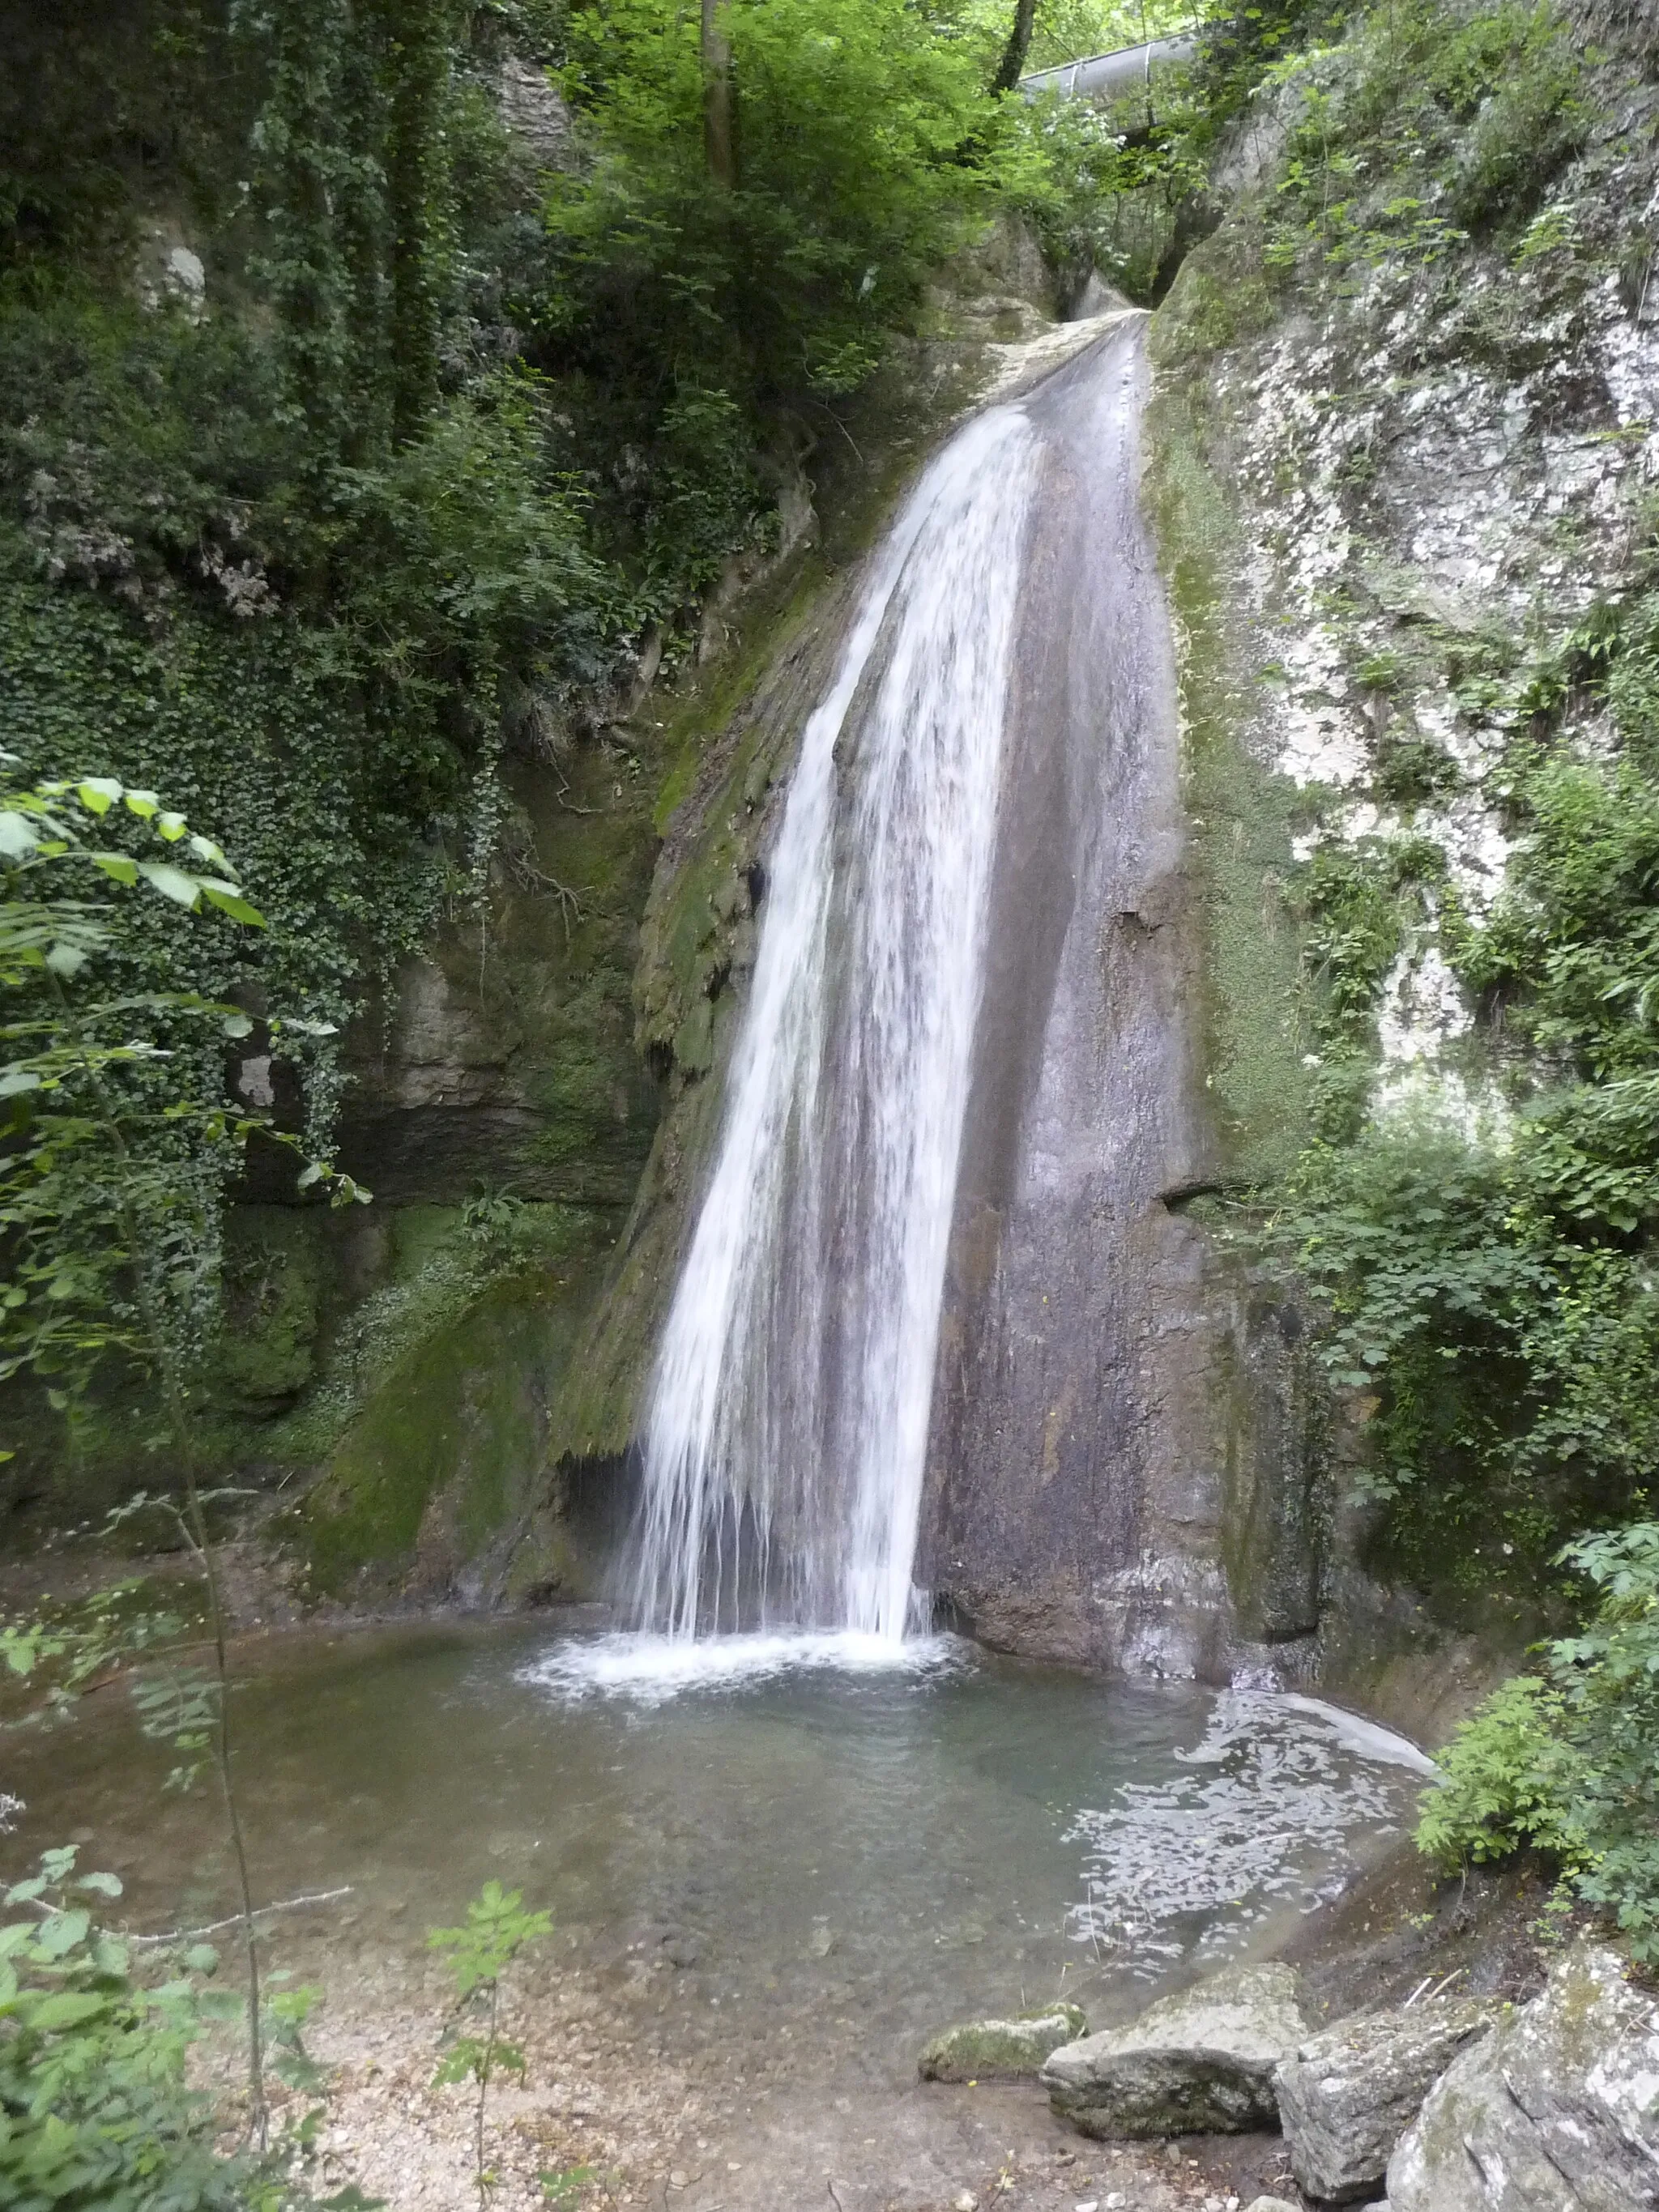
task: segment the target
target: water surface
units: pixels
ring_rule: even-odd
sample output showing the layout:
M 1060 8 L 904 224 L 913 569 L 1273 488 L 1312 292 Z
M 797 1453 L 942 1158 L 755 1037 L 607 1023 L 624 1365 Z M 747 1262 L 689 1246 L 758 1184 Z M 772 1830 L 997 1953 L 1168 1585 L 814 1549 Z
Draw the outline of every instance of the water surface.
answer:
M 258 1893 L 268 1899 L 351 1884 L 354 1895 L 311 1923 L 325 1975 L 371 1955 L 410 1954 L 490 1875 L 554 1911 L 567 1951 L 613 1976 L 618 2002 L 673 2007 L 697 2041 L 777 2035 L 896 2078 L 909 2073 L 919 2042 L 944 2021 L 1073 1996 L 1100 2023 L 1131 2011 L 1158 1989 L 1271 1941 L 1397 1837 L 1422 1784 L 1403 1746 L 1341 1727 L 1308 1702 L 1176 1684 L 1113 1683 L 993 1656 L 945 1638 L 914 1649 L 904 1665 L 848 1664 L 830 1642 L 727 1656 L 701 1645 L 703 1679 L 672 1680 L 630 1657 L 627 1639 L 572 1638 L 521 1624 L 413 1627 L 283 1640 L 246 1656 L 236 1703 L 240 1774 Z M 11 1868 L 73 1832 L 84 1860 L 122 1874 L 135 1926 L 198 1925 L 230 1909 L 231 1889 L 213 1796 L 164 1790 L 172 1753 L 141 1742 L 118 1691 L 103 1692 L 81 1723 L 9 1747 L 4 1782 L 28 1807 L 4 1847 Z M 278 1952 L 306 1936 L 297 1915 L 272 1923 Z

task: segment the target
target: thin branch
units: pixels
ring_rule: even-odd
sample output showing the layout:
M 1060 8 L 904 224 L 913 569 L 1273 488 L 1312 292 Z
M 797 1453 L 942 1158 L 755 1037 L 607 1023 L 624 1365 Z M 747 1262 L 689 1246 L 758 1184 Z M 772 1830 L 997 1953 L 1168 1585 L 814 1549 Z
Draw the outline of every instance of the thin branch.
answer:
M 179 1360 L 159 1304 L 131 1193 L 131 1156 L 118 1111 L 58 975 L 51 970 L 52 988 L 65 1034 L 80 1058 L 118 1164 L 119 1212 L 133 1269 L 138 1307 L 158 1374 L 185 1487 L 185 1510 L 172 1509 L 203 1573 L 208 1601 L 217 1686 L 214 1749 L 241 1900 L 240 1916 L 249 1988 L 247 2016 L 251 2129 L 263 2154 L 269 2142 L 268 2113 L 264 2090 L 259 1968 L 249 1869 L 240 1818 L 233 1784 L 225 1609 L 197 1473 L 193 1441 Z
M 524 890 L 551 893 L 557 902 L 568 945 L 570 940 L 571 919 L 579 923 L 582 921 L 581 895 L 547 872 L 525 854 L 509 855 L 506 865 Z M 571 810 L 575 812 L 592 810 Z
M 124 1939 L 136 1946 L 159 1946 L 203 1937 L 234 1926 L 240 1927 L 244 1916 L 240 1912 L 203 1926 L 155 1934 L 129 1936 Z M 348 1885 L 327 1891 L 307 1893 L 254 1909 L 254 1918 L 332 1901 L 353 1893 L 353 1886 Z

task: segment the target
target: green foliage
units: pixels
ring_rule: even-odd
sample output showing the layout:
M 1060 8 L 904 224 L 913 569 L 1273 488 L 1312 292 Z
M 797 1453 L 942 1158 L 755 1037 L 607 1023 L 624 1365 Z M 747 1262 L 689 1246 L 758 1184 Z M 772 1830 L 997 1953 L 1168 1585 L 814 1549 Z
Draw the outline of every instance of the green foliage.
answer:
M 26 1915 L 0 1927 L 0 2194 L 10 2212 L 374 2212 L 374 2203 L 353 2187 L 319 2201 L 303 2178 L 308 2142 L 304 2125 L 269 2153 L 223 2154 L 216 2148 L 216 2122 L 209 2101 L 186 2081 L 187 2055 L 212 2024 L 238 2016 L 240 1997 L 207 1987 L 219 1965 L 215 1948 L 199 1941 L 140 1949 L 101 1923 L 100 1907 L 122 1894 L 120 1880 L 108 1873 L 76 1874 L 74 1847 L 45 1852 L 39 1874 L 11 1885 L 3 1904 Z M 287 2079 L 307 2087 L 314 2077 L 297 2036 L 313 1991 L 295 1991 L 273 2000 L 273 2025 L 284 2048 Z
M 1501 1686 L 1457 1732 L 1442 1759 L 1443 1779 L 1423 1798 L 1418 1848 L 1446 1870 L 1532 1846 L 1559 1860 L 1579 1897 L 1612 1917 L 1638 1960 L 1659 1960 L 1659 1523 L 1647 1521 L 1575 1541 L 1559 1555 L 1595 1593 L 1595 1610 L 1584 1632 L 1545 1646 L 1546 1677 L 1519 1676 Z
M 1514 650 L 1458 648 L 1468 708 L 1510 729 L 1504 785 L 1516 842 L 1504 890 L 1480 921 L 1462 912 L 1421 839 L 1312 860 L 1297 890 L 1311 924 L 1323 1144 L 1305 1159 L 1268 1239 L 1302 1273 L 1331 1322 L 1324 1349 L 1334 1377 L 1372 1403 L 1369 1480 L 1389 1503 L 1387 1541 L 1396 1564 L 1439 1586 L 1533 1585 L 1573 1529 L 1615 1524 L 1639 1509 L 1659 1474 L 1659 1296 L 1652 1261 L 1659 1215 L 1659 595 L 1639 568 L 1636 588 L 1617 604 L 1596 607 L 1550 650 L 1516 667 Z M 1531 1080 L 1510 1079 L 1511 1105 L 1483 1115 L 1395 1111 L 1368 1125 L 1370 1024 L 1377 988 L 1407 931 L 1432 920 L 1455 969 L 1510 1044 L 1531 1050 Z M 1616 722 L 1619 751 L 1598 758 L 1575 740 L 1583 717 L 1607 714 Z M 1389 855 L 1416 846 L 1409 867 Z
M 1291 60 L 1281 71 L 1299 90 L 1302 111 L 1287 143 L 1277 190 L 1279 212 L 1268 258 L 1291 264 L 1310 247 L 1334 265 L 1360 273 L 1381 263 L 1431 262 L 1457 247 L 1474 229 L 1522 229 L 1562 161 L 1583 143 L 1589 117 L 1579 88 L 1584 58 L 1566 20 L 1550 0 L 1485 0 L 1469 10 L 1445 0 L 1393 0 L 1365 15 L 1339 77 L 1322 69 L 1318 56 Z
M 1027 73 L 1060 66 L 1067 62 L 1135 46 L 1144 40 L 1186 32 L 1200 10 L 1186 0 L 1038 0 L 1026 64 Z M 1013 0 L 930 0 L 926 13 L 941 36 L 969 53 L 975 77 L 981 84 L 989 82 L 1007 40 L 1013 13 Z
M 500 1883 L 491 1879 L 467 1905 L 465 1923 L 459 1927 L 430 1929 L 427 1936 L 429 1948 L 446 1954 L 458 1999 L 463 2002 L 495 1990 L 501 1976 L 526 1944 L 542 1940 L 552 1932 L 552 1918 L 547 1911 L 526 1912 L 522 1909 L 522 1892 L 504 1892 Z
M 46 1853 L 39 1875 L 14 1885 L 4 1894 L 7 1907 L 29 1907 L 29 1917 L 0 1927 L 0 2196 L 18 2212 L 145 2212 L 161 2202 L 188 2212 L 242 2205 L 244 2172 L 214 2155 L 209 2113 L 185 2083 L 185 2056 L 202 2030 L 203 1999 L 191 1971 L 151 1986 L 135 1978 L 129 1947 L 95 1924 L 96 1900 L 119 1896 L 121 1885 L 112 1875 L 76 1875 L 73 1849 Z
M 995 114 L 965 53 L 934 33 L 923 15 L 874 0 L 738 0 L 725 10 L 740 100 L 740 173 L 736 190 L 726 191 L 706 175 L 697 19 L 640 0 L 623 0 L 604 15 L 574 15 L 565 84 L 586 115 L 597 152 L 591 169 L 556 179 L 547 209 L 553 259 L 547 307 L 568 346 L 592 373 L 639 378 L 649 362 L 672 390 L 688 384 L 740 397 L 831 395 L 855 387 L 880 356 L 885 332 L 911 311 L 924 278 L 994 201 L 984 152 Z
M 1382 981 L 1430 910 L 1430 900 L 1445 872 L 1443 856 L 1431 841 L 1407 835 L 1364 837 L 1353 846 L 1322 842 L 1297 872 L 1292 888 L 1293 905 L 1305 923 L 1304 988 L 1310 1004 L 1310 1026 L 1320 1047 L 1313 1094 L 1316 1133 L 1330 1142 L 1351 1137 L 1359 1127 L 1373 1073 L 1376 1005 Z
M 1511 999 L 1515 1025 L 1542 1051 L 1595 1082 L 1632 1077 L 1654 1067 L 1659 1041 L 1659 793 L 1644 763 L 1628 757 L 1607 766 L 1524 748 L 1517 754 L 1516 783 L 1527 817 L 1527 834 L 1512 866 L 1508 887 L 1488 928 L 1468 941 L 1462 965 L 1474 988 L 1502 990 Z
M 234 925 L 264 929 L 264 917 L 246 901 L 221 848 L 149 793 L 98 776 L 74 783 L 0 784 L 0 988 L 5 994 L 0 1091 L 9 1137 L 0 1173 L 0 1224 L 7 1237 L 6 1285 L 0 1297 L 0 1378 L 27 1370 L 81 1389 L 104 1352 L 117 1348 L 149 1367 L 193 1363 L 216 1266 L 220 1194 L 256 1123 L 228 1116 L 221 1103 L 214 1036 L 246 1037 L 254 1025 L 237 1005 L 176 989 L 88 988 L 122 945 L 139 982 L 167 968 L 167 953 L 150 943 L 152 904 L 132 910 L 121 892 L 140 885 L 176 913 L 217 912 Z M 337 1198 L 359 1197 L 355 1187 L 318 1163 L 301 1180 L 334 1180 Z M 82 824 L 98 824 L 103 842 L 90 842 Z
M 500 1984 L 502 1974 L 526 1948 L 545 1939 L 553 1929 L 550 1913 L 524 1911 L 520 1891 L 504 1892 L 499 1882 L 491 1879 L 469 1904 L 464 1925 L 428 1930 L 428 1945 L 446 1954 L 459 2008 L 468 2008 L 483 2018 L 479 2034 L 450 2034 L 444 2057 L 434 2076 L 434 2085 L 475 2083 L 475 2174 L 481 2205 L 487 2205 L 494 2176 L 485 2161 L 484 2128 L 488 2090 L 494 2071 L 501 2069 L 524 2075 L 526 2062 L 519 2048 L 502 2040 L 499 2033 Z
M 1538 1676 L 1513 1677 L 1489 1696 L 1474 1716 L 1457 1728 L 1448 1747 L 1437 1755 L 1442 1778 L 1424 1796 L 1415 1838 L 1419 1850 L 1445 1872 L 1453 1873 L 1467 1863 L 1488 1863 L 1534 1845 L 1563 1857 L 1571 1855 L 1577 1840 L 1564 1824 L 1557 1744 L 1563 1705 L 1559 1695 Z
M 1584 1632 L 1551 1645 L 1549 1667 L 1563 1705 L 1562 1734 L 1576 1760 L 1565 1817 L 1583 1845 L 1574 1885 L 1587 1901 L 1610 1912 L 1637 1958 L 1650 1962 L 1659 1958 L 1659 1522 L 1646 1521 L 1616 1532 L 1589 1536 L 1567 1548 L 1565 1559 L 1597 1592 L 1597 1607 Z

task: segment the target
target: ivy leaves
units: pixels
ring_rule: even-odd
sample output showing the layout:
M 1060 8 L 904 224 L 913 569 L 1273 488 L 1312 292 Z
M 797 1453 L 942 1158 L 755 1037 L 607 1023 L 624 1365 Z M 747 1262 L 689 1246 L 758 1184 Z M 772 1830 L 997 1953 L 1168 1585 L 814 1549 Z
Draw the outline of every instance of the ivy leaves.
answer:
M 106 777 L 18 782 L 0 763 L 0 986 L 7 994 L 0 1028 L 0 1100 L 9 1110 L 9 1142 L 0 1155 L 0 1233 L 6 1237 L 7 1270 L 0 1291 L 0 1380 L 27 1370 L 50 1381 L 61 1407 L 108 1350 L 123 1350 L 155 1366 L 172 1343 L 188 1370 L 210 1329 L 216 1278 L 218 1194 L 258 1121 L 226 1111 L 218 1069 L 203 1066 L 203 1039 L 245 1037 L 253 1025 L 242 1008 L 189 990 L 100 993 L 84 988 L 89 964 L 145 927 L 119 910 L 124 892 L 142 888 L 169 908 L 218 913 L 237 927 L 264 929 L 264 917 L 244 899 L 222 848 L 148 792 Z M 179 853 L 177 860 L 90 843 L 84 818 L 103 824 L 118 806 L 137 833 Z M 324 1161 L 306 1167 L 307 1183 L 329 1181 L 337 1203 L 366 1195 Z M 102 898 L 53 896 L 58 877 L 90 872 Z M 304 1019 L 289 1025 L 311 1033 L 330 1026 Z

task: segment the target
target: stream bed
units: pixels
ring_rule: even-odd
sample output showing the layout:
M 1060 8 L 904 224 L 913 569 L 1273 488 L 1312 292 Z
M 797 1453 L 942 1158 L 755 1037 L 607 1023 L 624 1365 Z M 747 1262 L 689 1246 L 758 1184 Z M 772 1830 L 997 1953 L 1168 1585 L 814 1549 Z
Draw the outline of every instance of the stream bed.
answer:
M 608 2049 L 635 2072 L 668 2069 L 690 2127 L 752 2132 L 758 2101 L 801 2096 L 872 2146 L 874 2107 L 914 2093 L 918 2049 L 949 2021 L 1073 1998 L 1100 2027 L 1226 1959 L 1260 1951 L 1399 1839 L 1422 1785 L 1421 1757 L 1399 1741 L 1304 1699 L 1187 1685 L 1110 1682 L 993 1656 L 946 1637 L 892 1650 L 847 1638 L 744 1639 L 684 1656 L 626 1638 L 559 1634 L 538 1623 L 442 1624 L 276 1638 L 238 1653 L 238 1765 L 258 1895 L 270 1900 L 349 1887 L 350 1895 L 268 1921 L 271 1956 L 325 1990 L 321 2020 L 356 2024 L 333 2057 L 377 2047 L 371 2014 L 398 2015 L 396 2033 L 436 2037 L 443 1996 L 423 1931 L 459 1917 L 467 1897 L 494 1876 L 554 1912 L 556 1935 L 525 1982 L 526 2002 L 564 2022 L 521 2092 L 542 2112 L 605 2126 L 605 2091 L 583 2083 Z M 9 1872 L 70 1837 L 127 1885 L 121 1908 L 137 1929 L 204 1925 L 229 1911 L 232 1890 L 214 1795 L 165 1789 L 173 1752 L 143 1741 L 118 1688 L 70 1726 L 10 1744 L 3 1785 L 26 1805 L 3 1847 Z M 656 2115 L 662 2159 L 684 2155 Z M 444 2202 L 408 2189 L 396 2204 Z M 621 2156 L 614 2128 L 599 2154 Z

